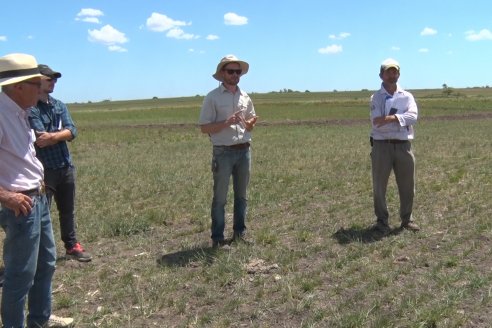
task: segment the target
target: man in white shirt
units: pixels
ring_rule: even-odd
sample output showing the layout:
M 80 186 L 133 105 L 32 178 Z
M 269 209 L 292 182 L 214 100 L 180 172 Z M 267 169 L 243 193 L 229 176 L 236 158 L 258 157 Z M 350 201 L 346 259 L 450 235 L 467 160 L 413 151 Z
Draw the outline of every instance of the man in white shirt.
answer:
M 400 210 L 401 228 L 416 231 L 420 230 L 419 226 L 413 222 L 412 214 L 415 184 L 415 160 L 410 141 L 414 139 L 414 126 L 417 122 L 418 110 L 416 103 L 412 94 L 402 89 L 397 83 L 400 76 L 400 67 L 398 62 L 393 59 L 386 59 L 380 66 L 380 77 L 382 81 L 381 89 L 371 96 L 371 111 L 370 115 L 372 124 L 371 139 L 372 152 L 371 150 L 374 208 L 377 220 L 375 229 L 387 235 L 391 230 L 389 223 L 389 214 L 386 202 L 386 193 L 389 177 L 392 170 L 394 171 L 400 199 Z
M 24 309 L 27 297 L 28 303 L 27 328 L 52 326 L 49 322 L 51 311 L 52 279 L 55 269 L 56 251 L 50 215 L 43 183 L 43 166 L 36 156 L 34 145 L 35 138 L 34 131 L 30 128 L 28 120 L 29 109 L 37 103 L 41 84 L 41 76 L 36 59 L 32 55 L 22 54 L 11 54 L 0 58 L 0 85 L 2 89 L 0 97 L 0 224 L 5 232 L 3 259 L 5 265 L 1 307 L 1 315 L 3 327 L 24 327 Z M 66 322 L 73 323 L 73 318 L 60 322 L 62 327 Z

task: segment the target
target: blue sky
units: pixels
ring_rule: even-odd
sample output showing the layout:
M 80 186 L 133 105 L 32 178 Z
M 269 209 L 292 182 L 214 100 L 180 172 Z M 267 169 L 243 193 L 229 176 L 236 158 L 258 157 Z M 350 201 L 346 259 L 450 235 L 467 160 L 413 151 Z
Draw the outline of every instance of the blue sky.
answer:
M 333 1 L 329 0 L 248 0 L 124 0 L 120 1 L 62 0 L 24 0 L 21 5 L 12 1 L 2 1 L 0 27 L 0 55 L 17 52 L 29 53 L 63 74 L 53 95 L 66 102 L 137 99 L 204 95 L 218 85 L 212 76 L 221 57 L 231 53 L 250 63 L 250 72 L 242 77 L 240 86 L 248 92 L 266 92 L 284 89 L 318 91 L 377 89 L 380 83 L 378 75 L 379 64 L 387 57 L 395 58 L 401 65 L 400 84 L 407 89 L 442 88 L 443 83 L 456 88 L 492 85 L 492 0 L 451 1 L 423 0 L 368 1 L 360 0 Z

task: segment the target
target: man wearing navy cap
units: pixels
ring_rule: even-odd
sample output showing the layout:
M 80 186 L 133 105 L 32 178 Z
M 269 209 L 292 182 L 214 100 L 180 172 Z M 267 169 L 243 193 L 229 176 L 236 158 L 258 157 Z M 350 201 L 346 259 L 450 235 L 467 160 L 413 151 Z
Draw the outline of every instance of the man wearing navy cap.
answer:
M 91 255 L 85 251 L 76 238 L 75 219 L 75 168 L 68 148 L 67 141 L 72 141 L 77 135 L 77 129 L 65 104 L 49 95 L 54 91 L 55 84 L 62 74 L 52 70 L 48 65 L 39 65 L 40 73 L 46 77 L 42 82 L 39 97 L 36 107 L 32 108 L 29 120 L 31 126 L 36 133 L 37 138 L 35 144 L 37 155 L 43 164 L 45 169 L 44 179 L 49 205 L 54 197 L 59 214 L 61 237 L 66 250 L 66 258 L 75 259 L 81 262 L 91 261 Z

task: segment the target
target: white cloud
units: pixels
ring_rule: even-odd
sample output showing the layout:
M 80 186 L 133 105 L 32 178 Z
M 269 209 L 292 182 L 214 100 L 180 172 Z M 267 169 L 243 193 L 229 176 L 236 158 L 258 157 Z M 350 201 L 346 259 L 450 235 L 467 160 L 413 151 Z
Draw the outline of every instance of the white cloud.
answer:
M 165 15 L 153 12 L 146 22 L 146 25 L 149 30 L 156 32 L 163 32 L 180 26 L 184 26 L 191 25 L 191 22 L 189 23 L 182 21 L 175 20 Z
M 79 20 L 84 22 L 91 23 L 100 24 L 101 23 L 99 19 L 96 17 L 84 17 L 86 18 L 78 19 Z
M 427 27 L 426 27 L 421 31 L 420 35 L 423 36 L 428 36 L 437 34 L 437 30 Z
M 423 53 L 428 53 L 429 51 L 429 49 L 425 48 L 420 48 L 418 51 L 418 52 Z
M 483 29 L 478 32 L 476 32 L 473 30 L 468 31 L 464 34 L 466 34 L 466 39 L 470 41 L 477 41 L 488 40 L 492 40 L 492 33 L 490 30 L 486 29 Z
M 102 44 L 109 47 L 107 48 L 111 51 L 120 51 L 118 52 L 127 51 L 119 45 L 128 42 L 128 38 L 121 32 L 109 25 L 105 25 L 99 30 L 96 29 L 92 30 L 88 30 L 89 36 L 89 41 Z
M 321 54 L 334 54 L 342 52 L 343 50 L 342 46 L 340 45 L 333 44 L 333 45 L 326 46 L 328 47 L 318 49 L 318 52 Z
M 181 26 L 188 26 L 193 23 L 189 22 L 175 20 L 165 15 L 154 12 L 146 21 L 146 25 L 149 30 L 156 32 L 166 32 L 167 30 L 166 36 L 170 38 L 190 40 L 199 38 L 200 36 L 188 33 L 185 33 Z
M 329 38 L 332 39 L 337 40 L 341 40 L 346 38 L 350 36 L 351 34 L 347 32 L 341 32 L 343 33 L 339 33 L 339 35 L 335 35 L 333 34 L 329 35 Z
M 92 23 L 100 24 L 99 16 L 104 16 L 104 14 L 101 10 L 89 8 L 85 8 L 80 11 L 75 19 L 77 21 L 81 21 L 85 22 Z
M 118 45 L 110 45 L 109 47 L 108 45 L 108 50 L 114 52 L 127 52 L 127 49 L 124 48 Z
M 199 37 L 192 34 L 186 33 L 181 29 L 177 27 L 175 27 L 171 29 L 166 33 L 166 36 L 170 38 L 181 39 L 187 39 L 185 40 L 195 39 Z
M 83 8 L 77 15 L 78 17 L 91 16 L 104 16 L 103 12 L 101 10 L 89 8 Z
M 5 36 L 0 35 L 0 41 L 7 41 L 7 37 Z
M 248 22 L 248 18 L 243 16 L 240 16 L 234 13 L 230 12 L 224 15 L 224 24 L 227 25 L 246 25 Z
M 208 40 L 213 40 L 211 41 L 219 39 L 219 36 L 210 34 L 211 35 L 209 35 L 205 38 Z

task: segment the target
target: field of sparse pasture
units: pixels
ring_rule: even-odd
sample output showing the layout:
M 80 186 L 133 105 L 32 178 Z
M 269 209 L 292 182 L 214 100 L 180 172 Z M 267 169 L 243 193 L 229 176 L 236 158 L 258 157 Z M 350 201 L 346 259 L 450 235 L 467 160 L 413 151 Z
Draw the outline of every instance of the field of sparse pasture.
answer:
M 319 93 L 251 94 L 260 119 L 253 133 L 252 178 L 249 191 L 249 209 L 247 225 L 255 245 L 236 245 L 226 250 L 210 249 L 211 145 L 196 124 L 203 97 L 75 104 L 69 106 L 79 129 L 79 137 L 70 146 L 77 168 L 77 214 L 79 238 L 95 258 L 88 264 L 59 260 L 54 281 L 54 312 L 59 315 L 74 316 L 78 327 L 474 327 L 489 327 L 492 317 L 492 90 L 457 89 L 452 96 L 444 96 L 440 90 L 414 90 L 421 114 L 413 144 L 417 162 L 417 179 L 414 215 L 422 230 L 418 233 L 397 230 L 385 239 L 374 236 L 368 228 L 374 223 L 368 135 L 369 91 Z M 392 226 L 398 227 L 398 194 L 392 177 L 388 190 L 388 201 Z M 53 209 L 54 228 L 60 254 L 64 251 L 58 232 L 57 211 Z M 232 234 L 231 218 L 229 213 L 225 233 Z

